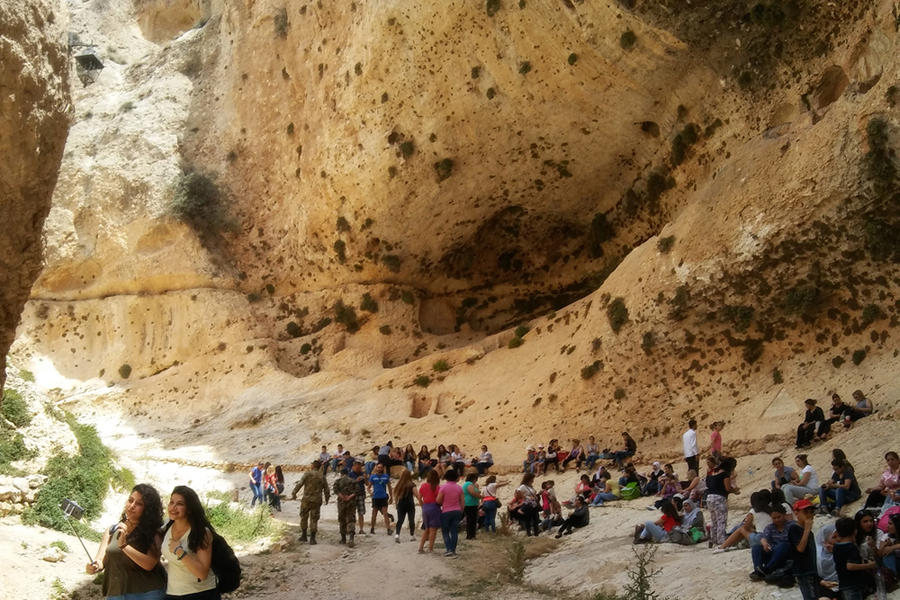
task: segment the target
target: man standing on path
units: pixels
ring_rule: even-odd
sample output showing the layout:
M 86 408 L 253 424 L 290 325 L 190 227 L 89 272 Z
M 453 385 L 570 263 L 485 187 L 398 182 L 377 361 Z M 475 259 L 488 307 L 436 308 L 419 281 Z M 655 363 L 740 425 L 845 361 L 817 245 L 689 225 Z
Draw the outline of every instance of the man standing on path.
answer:
M 695 419 L 691 419 L 688 425 L 689 427 L 682 437 L 685 460 L 689 470 L 693 469 L 695 472 L 699 473 L 699 459 L 698 461 L 699 450 L 697 440 L 697 423 Z
M 312 470 L 305 472 L 299 483 L 294 488 L 291 498 L 295 499 L 300 488 L 304 489 L 300 510 L 301 535 L 298 541 L 307 542 L 307 533 L 309 529 L 309 542 L 311 546 L 316 544 L 317 523 L 319 519 L 323 493 L 326 505 L 330 497 L 330 493 L 322 470 L 322 463 L 317 460 L 312 462 Z
M 371 496 L 372 500 L 372 512 L 370 529 L 370 533 L 374 534 L 374 529 L 377 516 L 379 512 L 382 514 L 388 535 L 393 533 L 390 525 L 387 508 L 391 502 L 393 493 L 390 482 L 390 475 L 386 473 L 385 466 L 383 463 L 378 463 L 369 479 L 372 490 Z
M 347 543 L 347 536 L 349 532 L 349 541 L 348 545 L 351 549 L 355 546 L 354 539 L 356 523 L 356 495 L 357 487 L 355 483 L 349 478 L 347 468 L 341 469 L 341 476 L 333 483 L 333 490 L 337 499 L 338 517 L 339 527 L 341 538 L 341 544 Z
M 365 535 L 364 527 L 366 508 L 365 500 L 366 498 L 366 488 L 367 484 L 365 475 L 363 471 L 363 464 L 361 460 L 355 460 L 348 476 L 353 484 L 356 485 L 355 500 L 357 508 L 359 535 Z

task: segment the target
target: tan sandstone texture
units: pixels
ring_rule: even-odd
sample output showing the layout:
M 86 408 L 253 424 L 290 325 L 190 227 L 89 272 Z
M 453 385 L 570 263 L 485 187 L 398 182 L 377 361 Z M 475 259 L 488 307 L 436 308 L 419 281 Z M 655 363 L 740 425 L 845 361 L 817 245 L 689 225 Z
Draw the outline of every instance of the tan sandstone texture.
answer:
M 5 382 L 6 354 L 13 341 L 20 314 L 41 267 L 41 235 L 44 219 L 48 213 L 69 126 L 71 105 L 68 84 L 69 69 L 64 34 L 57 20 L 59 9 L 58 2 L 45 0 L 26 3 L 4 0 L 0 4 L 0 116 L 0 220 L 5 228 L 0 240 L 0 390 Z
M 747 453 L 788 439 L 805 397 L 863 388 L 886 414 L 896 415 L 897 235 L 897 30 L 890 2 L 798 3 L 793 10 L 747 13 L 738 1 L 716 11 L 691 5 L 670 13 L 654 4 L 503 2 L 497 11 L 479 2 L 307 4 L 149 2 L 72 5 L 70 29 L 100 43 L 107 67 L 96 84 L 73 90 L 77 112 L 45 231 L 48 256 L 20 329 L 20 355 L 46 387 L 91 391 L 90 413 L 101 403 L 172 451 L 171 426 L 190 425 L 193 441 L 216 449 L 202 461 L 246 463 L 258 452 L 253 432 L 262 426 L 275 441 L 265 452 L 287 464 L 303 463 L 320 442 L 364 447 L 391 437 L 416 443 L 490 444 L 502 462 L 515 464 L 527 442 L 596 434 L 610 446 L 628 428 L 644 450 L 672 449 L 688 416 L 728 422 L 726 439 Z M 173 210 L 174 199 L 188 200 L 190 211 Z

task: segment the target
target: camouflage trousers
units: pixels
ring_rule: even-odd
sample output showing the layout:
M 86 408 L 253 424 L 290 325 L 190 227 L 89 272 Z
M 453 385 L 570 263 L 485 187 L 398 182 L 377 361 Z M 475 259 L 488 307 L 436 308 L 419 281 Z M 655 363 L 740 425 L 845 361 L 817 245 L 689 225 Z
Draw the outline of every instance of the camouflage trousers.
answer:
M 337 505 L 338 511 L 338 515 L 339 529 L 342 536 L 348 534 L 353 535 L 355 531 L 357 511 L 356 510 L 356 500 L 351 500 L 347 502 L 338 501 Z
M 317 532 L 317 523 L 320 517 L 320 511 L 321 503 L 309 501 L 310 500 L 302 500 L 300 508 L 300 524 L 302 533 L 308 531 L 313 534 Z

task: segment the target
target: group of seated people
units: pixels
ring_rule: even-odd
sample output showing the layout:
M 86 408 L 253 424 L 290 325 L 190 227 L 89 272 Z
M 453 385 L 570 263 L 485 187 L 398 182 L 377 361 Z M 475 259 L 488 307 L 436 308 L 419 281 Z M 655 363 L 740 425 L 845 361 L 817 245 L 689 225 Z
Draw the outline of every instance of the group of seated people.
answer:
M 796 449 L 808 448 L 814 440 L 825 440 L 835 424 L 841 424 L 845 429 L 849 429 L 854 422 L 873 413 L 875 405 L 859 390 L 855 390 L 852 395 L 855 402 L 852 406 L 844 403 L 840 395 L 836 393 L 832 393 L 832 403 L 827 419 L 822 408 L 817 406 L 817 400 L 813 398 L 806 399 L 804 403 L 806 408 L 804 420 L 797 428 L 796 443 Z
M 582 444 L 580 439 L 571 439 L 571 447 L 567 450 L 563 449 L 556 438 L 550 440 L 546 447 L 542 444 L 527 446 L 526 451 L 526 456 L 523 462 L 523 472 L 541 476 L 553 468 L 558 473 L 565 472 L 570 463 L 574 462 L 577 471 L 581 470 L 583 464 L 589 472 L 593 469 L 597 461 L 601 459 L 611 459 L 620 469 L 624 466 L 626 459 L 634 455 L 637 449 L 637 445 L 634 439 L 626 432 L 622 432 L 622 446 L 614 450 L 607 448 L 600 450 L 594 436 L 589 436 L 587 444 Z
M 867 497 L 863 508 L 852 518 L 842 516 L 841 508 L 863 497 L 852 466 L 842 449 L 833 449 L 832 454 L 832 477 L 822 483 L 804 454 L 796 457 L 797 470 L 786 467 L 780 457 L 772 460 L 775 471 L 770 488 L 754 492 L 750 497 L 751 509 L 714 552 L 722 552 L 744 545 L 750 547 L 753 566 L 751 579 L 790 587 L 798 583 L 804 600 L 823 597 L 862 598 L 877 587 L 889 590 L 897 585 L 897 559 L 900 555 L 900 460 L 896 452 L 890 451 L 885 456 L 887 467 L 876 485 L 865 490 Z M 837 517 L 813 534 L 812 524 L 817 513 Z M 817 546 L 810 556 L 808 549 L 813 545 Z

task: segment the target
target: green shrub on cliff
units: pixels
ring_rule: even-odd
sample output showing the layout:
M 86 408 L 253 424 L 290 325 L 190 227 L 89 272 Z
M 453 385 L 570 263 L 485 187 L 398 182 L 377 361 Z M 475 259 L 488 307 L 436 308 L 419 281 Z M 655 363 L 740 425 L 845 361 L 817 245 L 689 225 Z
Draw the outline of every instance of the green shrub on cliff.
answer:
M 180 174 L 175 182 L 170 210 L 175 217 L 189 225 L 199 233 L 204 234 L 218 234 L 230 228 L 231 224 L 225 204 L 226 199 L 212 177 L 196 171 L 190 171 Z

